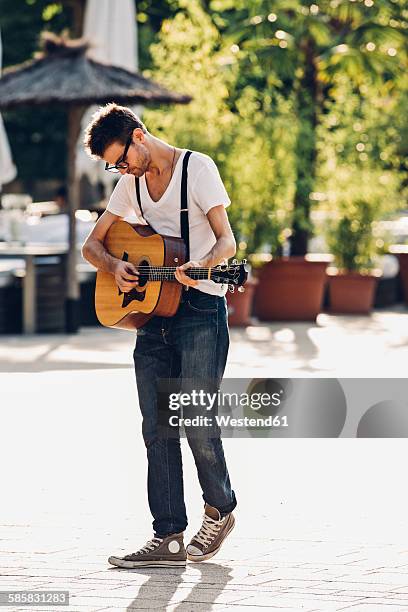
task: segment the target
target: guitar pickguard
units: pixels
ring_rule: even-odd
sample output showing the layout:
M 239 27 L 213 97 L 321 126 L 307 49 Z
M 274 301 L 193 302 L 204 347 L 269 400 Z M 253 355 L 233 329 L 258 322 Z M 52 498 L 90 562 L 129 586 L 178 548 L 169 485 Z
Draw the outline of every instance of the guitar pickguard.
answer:
M 125 293 L 118 289 L 118 294 L 119 296 L 123 294 L 122 308 L 126 308 L 132 301 L 144 301 L 145 297 L 146 290 L 138 291 L 135 288 L 128 292 Z M 128 261 L 129 255 L 125 250 L 122 257 L 122 261 Z
M 143 301 L 145 297 L 145 290 L 142 292 L 137 291 L 136 289 L 132 289 L 132 290 L 128 292 L 123 294 L 123 299 L 122 308 L 126 308 L 133 300 L 139 301 Z M 123 292 L 119 291 L 119 295 Z

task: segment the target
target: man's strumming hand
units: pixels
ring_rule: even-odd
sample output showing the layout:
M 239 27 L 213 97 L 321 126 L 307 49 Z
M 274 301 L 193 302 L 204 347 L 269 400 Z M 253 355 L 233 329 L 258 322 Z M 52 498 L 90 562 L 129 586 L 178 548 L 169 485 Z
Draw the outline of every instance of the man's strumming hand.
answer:
M 130 291 L 138 285 L 138 281 L 139 273 L 135 265 L 129 262 L 121 260 L 117 260 L 114 269 L 114 277 L 117 285 L 121 291 L 125 293 Z

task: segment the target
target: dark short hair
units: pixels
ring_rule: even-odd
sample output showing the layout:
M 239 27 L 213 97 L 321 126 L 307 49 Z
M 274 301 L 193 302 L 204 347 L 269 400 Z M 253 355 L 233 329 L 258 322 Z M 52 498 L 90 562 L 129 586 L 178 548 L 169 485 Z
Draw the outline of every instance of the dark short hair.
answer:
M 125 144 L 130 134 L 135 128 L 140 128 L 144 133 L 148 133 L 146 127 L 137 115 L 129 108 L 118 105 L 115 103 L 111 103 L 99 108 L 94 114 L 91 121 L 86 128 L 83 143 L 88 154 L 92 157 L 98 159 L 102 158 L 106 149 L 114 142 L 118 142 Z

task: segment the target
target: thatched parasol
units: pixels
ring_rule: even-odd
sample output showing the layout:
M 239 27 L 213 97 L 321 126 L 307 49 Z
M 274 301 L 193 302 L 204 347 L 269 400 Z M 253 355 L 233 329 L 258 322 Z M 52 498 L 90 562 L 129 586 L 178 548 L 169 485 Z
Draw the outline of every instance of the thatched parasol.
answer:
M 171 92 L 156 83 L 140 75 L 118 67 L 94 61 L 87 56 L 88 43 L 82 39 L 71 40 L 48 33 L 43 33 L 43 52 L 34 59 L 17 66 L 5 70 L 0 81 L 0 111 L 22 106 L 64 105 L 67 109 L 68 117 L 68 164 L 67 173 L 70 214 L 70 228 L 69 232 L 67 325 L 69 331 L 75 331 L 78 327 L 77 315 L 78 311 L 79 289 L 76 272 L 75 212 L 78 208 L 79 188 L 75 173 L 76 144 L 79 136 L 82 117 L 87 107 L 92 104 L 104 104 L 112 101 L 123 104 L 140 103 L 147 105 L 166 103 L 178 103 L 185 104 L 191 101 L 191 97 Z
M 0 116 L 0 193 L 2 189 L 2 185 L 12 181 L 16 175 L 16 168 L 13 162 L 10 148 L 2 117 Z M 0 33 L 0 76 L 1 78 L 2 64 L 2 46 L 1 31 Z

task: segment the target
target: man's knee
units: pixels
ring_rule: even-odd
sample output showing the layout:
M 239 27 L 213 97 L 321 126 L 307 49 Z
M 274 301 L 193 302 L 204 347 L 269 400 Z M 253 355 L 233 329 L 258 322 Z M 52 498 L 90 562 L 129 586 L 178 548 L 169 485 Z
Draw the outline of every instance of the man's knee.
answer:
M 221 454 L 222 457 L 222 447 L 219 438 L 194 436 L 188 436 L 188 442 L 194 457 L 195 461 L 199 463 L 210 464 L 214 464 L 218 463 Z

